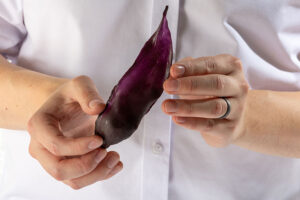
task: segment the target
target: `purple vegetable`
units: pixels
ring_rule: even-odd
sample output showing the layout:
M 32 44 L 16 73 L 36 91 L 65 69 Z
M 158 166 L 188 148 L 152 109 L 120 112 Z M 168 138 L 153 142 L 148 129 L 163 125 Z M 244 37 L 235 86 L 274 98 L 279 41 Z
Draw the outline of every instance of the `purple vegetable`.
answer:
M 168 6 L 167 6 L 163 14 L 162 20 L 157 30 L 146 43 L 139 54 L 133 65 L 124 75 L 119 82 L 114 88 L 103 112 L 98 117 L 96 121 L 95 133 L 103 138 L 104 142 L 102 147 L 107 149 L 110 145 L 118 143 L 132 135 L 134 131 L 138 128 L 139 124 L 143 117 L 151 108 L 156 101 L 161 95 L 163 91 L 163 83 L 168 78 L 173 54 L 171 35 L 166 17 Z

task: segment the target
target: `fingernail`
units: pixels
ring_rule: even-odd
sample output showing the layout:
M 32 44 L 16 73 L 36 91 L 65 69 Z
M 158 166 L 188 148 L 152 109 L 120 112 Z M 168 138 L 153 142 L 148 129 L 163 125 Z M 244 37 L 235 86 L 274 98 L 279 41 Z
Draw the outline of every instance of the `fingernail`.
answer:
M 102 104 L 103 102 L 101 100 L 97 99 L 90 101 L 89 106 L 90 108 L 94 108 L 98 105 Z
M 186 119 L 183 117 L 177 117 L 175 118 L 176 122 L 181 123 L 185 123 Z
M 179 84 L 177 80 L 170 80 L 166 82 L 166 88 L 167 90 L 172 92 L 173 91 L 177 91 L 179 86 Z
M 166 112 L 173 113 L 177 112 L 178 108 L 177 103 L 173 101 L 169 101 L 165 103 L 165 106 Z
M 118 165 L 109 173 L 112 174 L 116 174 L 122 170 L 122 166 Z
M 180 76 L 184 75 L 185 71 L 185 67 L 183 66 L 175 66 L 173 70 L 174 74 L 176 77 L 180 77 Z
M 107 167 L 111 169 L 115 167 L 115 166 L 119 161 L 119 160 L 113 157 L 110 157 L 107 162 Z
M 97 154 L 95 158 L 96 163 L 100 163 L 105 157 L 106 156 L 106 152 L 102 150 L 100 150 Z
M 102 144 L 102 142 L 97 140 L 93 140 L 95 141 L 91 141 L 88 145 L 88 148 L 91 149 L 95 149 L 101 146 Z

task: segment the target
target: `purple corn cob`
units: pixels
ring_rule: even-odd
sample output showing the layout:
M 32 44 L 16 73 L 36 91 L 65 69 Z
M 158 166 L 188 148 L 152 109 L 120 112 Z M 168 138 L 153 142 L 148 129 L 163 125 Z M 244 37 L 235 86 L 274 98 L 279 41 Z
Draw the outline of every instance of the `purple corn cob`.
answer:
M 163 83 L 168 78 L 173 54 L 171 35 L 166 17 L 168 6 L 166 6 L 162 20 L 157 30 L 146 43 L 140 52 L 132 67 L 125 73 L 113 90 L 103 112 L 100 113 L 96 121 L 95 133 L 103 138 L 104 142 L 102 146 L 103 148 L 107 148 L 111 145 L 118 143 L 125 139 L 129 138 L 138 127 L 140 122 L 145 114 L 148 112 L 163 92 Z

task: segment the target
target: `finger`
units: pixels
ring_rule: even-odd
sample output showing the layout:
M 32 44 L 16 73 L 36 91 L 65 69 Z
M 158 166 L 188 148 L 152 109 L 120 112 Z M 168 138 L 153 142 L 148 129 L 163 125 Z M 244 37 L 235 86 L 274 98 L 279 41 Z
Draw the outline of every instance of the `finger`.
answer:
M 70 126 L 67 121 L 66 125 L 65 126 L 64 121 L 60 121 L 60 124 L 63 124 L 59 127 L 62 129 L 59 129 L 63 132 L 64 136 L 69 137 L 77 138 L 79 137 L 90 136 L 95 135 L 95 122 L 98 116 L 96 115 L 92 115 L 94 116 L 88 116 L 87 118 L 83 119 L 80 125 L 76 127 Z
M 176 79 L 169 79 L 165 81 L 163 86 L 166 92 L 170 94 L 185 95 L 191 95 L 212 96 L 233 96 L 238 95 L 242 92 L 241 89 L 243 88 L 239 82 L 231 77 L 224 75 L 217 75 L 213 75 L 193 76 L 180 78 Z
M 69 156 L 82 155 L 87 153 L 95 149 L 100 147 L 102 145 L 103 141 L 101 137 L 95 135 L 91 136 L 74 138 L 68 138 L 64 137 L 62 132 L 60 131 L 58 121 L 53 116 L 46 114 L 37 112 L 31 119 L 28 124 L 28 130 L 31 136 L 37 140 L 49 151 L 53 154 L 57 156 Z
M 177 100 L 171 99 L 167 100 L 162 103 L 162 108 L 165 113 L 173 116 L 190 117 L 210 118 L 213 119 L 219 118 L 223 116 L 227 113 L 228 106 L 225 100 L 221 98 L 214 98 L 216 99 L 204 100 L 187 100 L 175 99 Z M 238 102 L 235 98 L 231 98 L 226 99 L 230 102 L 231 109 L 229 115 L 227 115 L 226 119 L 234 119 L 235 115 L 232 114 L 236 112 L 236 108 L 240 108 L 237 106 Z
M 187 57 L 185 58 L 184 58 L 178 61 L 172 65 L 170 69 L 170 73 L 171 77 L 176 78 L 183 76 L 185 72 L 185 68 L 183 64 L 179 64 L 182 63 L 190 63 L 193 59 L 193 57 Z
M 200 118 L 180 117 L 174 117 L 172 118 L 175 123 L 188 129 L 199 131 L 202 135 L 208 144 L 217 147 L 222 147 L 227 145 L 231 143 L 235 137 L 234 133 L 235 131 L 236 126 L 236 122 L 227 120 L 225 119 L 210 119 Z
M 105 179 L 108 179 L 112 177 L 118 173 L 123 169 L 123 163 L 121 162 L 119 162 L 107 176 Z
M 179 95 L 177 96 L 181 99 L 192 100 L 197 100 L 212 99 L 216 97 L 214 96 L 208 96 L 194 95 Z
M 107 153 L 105 149 L 98 149 L 91 152 L 82 156 L 70 158 L 64 158 L 55 156 L 46 149 L 41 146 L 39 148 L 35 148 L 35 152 L 34 158 L 38 160 L 44 169 L 52 176 L 57 180 L 65 180 L 77 178 L 85 175 L 89 173 L 96 168 L 99 163 L 104 159 Z
M 63 182 L 70 186 L 74 189 L 79 189 L 92 184 L 99 181 L 104 180 L 105 180 L 118 164 L 120 160 L 118 153 L 114 152 L 108 152 L 107 156 L 106 157 L 98 166 L 95 170 L 88 174 L 84 176 L 74 179 L 66 181 Z
M 242 65 L 240 60 L 235 57 L 226 54 L 222 54 L 222 55 L 213 56 L 209 57 L 202 57 L 194 59 L 188 59 L 180 61 L 174 64 L 173 65 L 170 70 L 171 74 L 172 77 L 176 78 L 186 76 L 206 75 L 209 74 L 222 74 L 226 75 L 231 73 L 237 70 L 240 71 L 242 70 Z
M 101 97 L 100 96 L 96 87 L 92 80 L 89 77 L 85 76 L 80 76 L 73 79 L 72 80 L 72 92 L 75 96 L 76 101 L 77 100 L 81 107 L 84 112 L 91 115 L 99 114 L 105 108 L 105 104 Z

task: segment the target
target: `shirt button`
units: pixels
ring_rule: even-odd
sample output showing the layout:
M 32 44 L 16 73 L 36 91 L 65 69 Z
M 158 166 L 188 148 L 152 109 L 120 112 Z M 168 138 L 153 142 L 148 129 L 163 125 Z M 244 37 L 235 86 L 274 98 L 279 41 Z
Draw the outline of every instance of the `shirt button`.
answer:
M 162 153 L 164 149 L 163 145 L 159 142 L 155 142 L 154 144 L 153 142 L 152 150 L 154 154 L 161 154 Z

